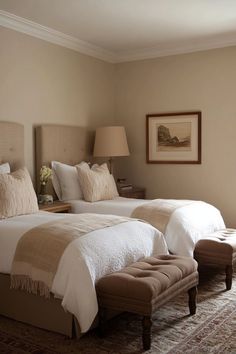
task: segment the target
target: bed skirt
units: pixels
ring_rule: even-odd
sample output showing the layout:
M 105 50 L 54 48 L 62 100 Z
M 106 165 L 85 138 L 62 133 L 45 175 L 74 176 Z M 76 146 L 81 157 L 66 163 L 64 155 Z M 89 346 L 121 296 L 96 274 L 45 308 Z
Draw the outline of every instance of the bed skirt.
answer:
M 67 336 L 70 338 L 80 338 L 82 335 L 78 321 L 71 313 L 65 312 L 61 304 L 61 300 L 54 298 L 52 294 L 49 299 L 41 296 L 37 296 L 20 290 L 10 289 L 10 275 L 6 274 L 0 273 L 0 315 L 2 315 L 18 321 L 38 327 L 47 330 L 62 334 Z M 109 319 L 116 316 L 122 312 L 119 311 L 109 310 L 107 313 L 107 318 Z M 98 317 L 97 315 L 90 329 L 96 328 L 98 325 Z
M 0 273 L 0 314 L 13 319 L 19 321 L 41 328 L 63 334 L 69 337 L 80 336 L 80 331 L 79 326 L 73 315 L 69 312 L 65 312 L 61 304 L 61 300 L 55 299 L 52 295 L 49 300 L 44 297 L 34 295 L 23 291 L 10 289 L 10 276 L 7 274 Z

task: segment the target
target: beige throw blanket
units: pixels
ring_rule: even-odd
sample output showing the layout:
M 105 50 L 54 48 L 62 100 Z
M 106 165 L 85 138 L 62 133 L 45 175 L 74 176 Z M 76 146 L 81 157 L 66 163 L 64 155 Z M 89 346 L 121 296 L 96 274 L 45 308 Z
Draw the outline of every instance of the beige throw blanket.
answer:
M 52 284 L 59 262 L 64 251 L 68 244 L 74 240 L 92 231 L 119 224 L 125 222 L 130 221 L 130 218 L 110 215 L 86 214 L 73 214 L 61 219 L 43 224 L 32 229 L 25 233 L 20 239 L 17 246 L 12 266 L 11 275 L 11 287 L 16 289 L 20 288 L 32 293 L 37 294 L 38 293 L 43 296 L 49 297 Z
M 136 208 L 132 213 L 131 217 L 136 218 L 144 220 L 148 222 L 156 228 L 163 233 L 165 233 L 166 228 L 169 221 L 170 217 L 175 210 L 181 207 L 194 203 L 196 201 L 186 200 L 182 200 L 160 199 L 156 199 L 152 201 L 144 204 Z

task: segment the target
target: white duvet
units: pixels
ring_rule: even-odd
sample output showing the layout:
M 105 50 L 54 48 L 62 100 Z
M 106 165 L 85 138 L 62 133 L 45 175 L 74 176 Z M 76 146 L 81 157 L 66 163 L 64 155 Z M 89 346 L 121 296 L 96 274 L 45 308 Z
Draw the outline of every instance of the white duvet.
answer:
M 169 251 L 175 254 L 185 256 L 193 256 L 194 247 L 197 241 L 205 234 L 216 231 L 225 227 L 223 219 L 219 210 L 210 204 L 200 201 L 196 201 L 195 203 L 176 209 L 171 216 L 165 232 L 165 237 Z M 75 213 L 91 212 L 96 213 L 106 214 L 106 213 L 124 216 L 130 216 L 135 208 L 145 203 L 149 202 L 149 200 L 133 199 L 118 197 L 111 200 L 107 200 L 90 203 L 83 200 L 70 200 L 72 207 L 72 212 Z
M 134 220 L 107 228 L 91 232 L 71 242 L 66 249 L 60 261 L 52 286 L 52 291 L 57 297 L 61 298 L 63 307 L 75 315 L 79 322 L 82 332 L 87 331 L 91 325 L 97 313 L 98 308 L 95 287 L 95 282 L 104 275 L 118 270 L 139 259 L 154 254 L 164 254 L 168 253 L 166 244 L 163 235 L 157 230 L 148 224 Z M 20 216 L 0 221 L 0 272 L 6 273 L 10 273 L 12 263 L 17 243 L 21 236 L 31 228 L 54 219 L 63 217 L 66 215 L 43 212 L 30 215 Z
M 200 201 L 196 201 L 195 203 L 184 206 L 175 210 L 171 216 L 166 228 L 165 235 L 166 242 L 168 246 L 170 252 L 178 255 L 187 256 L 193 256 L 193 252 L 196 244 L 198 240 L 202 238 L 206 234 L 211 233 L 217 230 L 225 228 L 224 221 L 219 210 L 213 206 L 207 203 Z

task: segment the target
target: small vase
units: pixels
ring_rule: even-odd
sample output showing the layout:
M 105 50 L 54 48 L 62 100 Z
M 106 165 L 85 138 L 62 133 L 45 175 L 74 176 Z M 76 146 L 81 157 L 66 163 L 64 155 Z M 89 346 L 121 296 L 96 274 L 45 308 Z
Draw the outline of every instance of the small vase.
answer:
M 40 193 L 38 194 L 42 195 L 45 195 L 46 193 L 46 184 L 41 184 L 40 189 Z
M 47 193 L 47 185 L 45 184 L 41 184 L 40 187 L 40 192 L 38 196 L 38 203 L 41 204 L 48 204 L 53 203 L 53 196 L 48 194 Z

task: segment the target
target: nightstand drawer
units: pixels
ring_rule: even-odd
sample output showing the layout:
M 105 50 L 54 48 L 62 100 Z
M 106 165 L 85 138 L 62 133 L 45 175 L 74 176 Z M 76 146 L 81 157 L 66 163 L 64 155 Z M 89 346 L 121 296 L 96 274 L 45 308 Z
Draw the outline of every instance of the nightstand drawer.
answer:
M 39 204 L 39 209 L 45 211 L 56 213 L 69 213 L 71 209 L 71 207 L 70 203 L 63 202 L 57 201 L 52 202 L 54 203 L 48 204 Z
M 119 189 L 119 194 L 121 197 L 132 198 L 141 199 L 145 199 L 145 196 L 146 192 L 145 188 L 139 187 L 137 187 L 133 186 L 132 188 L 128 189 Z

